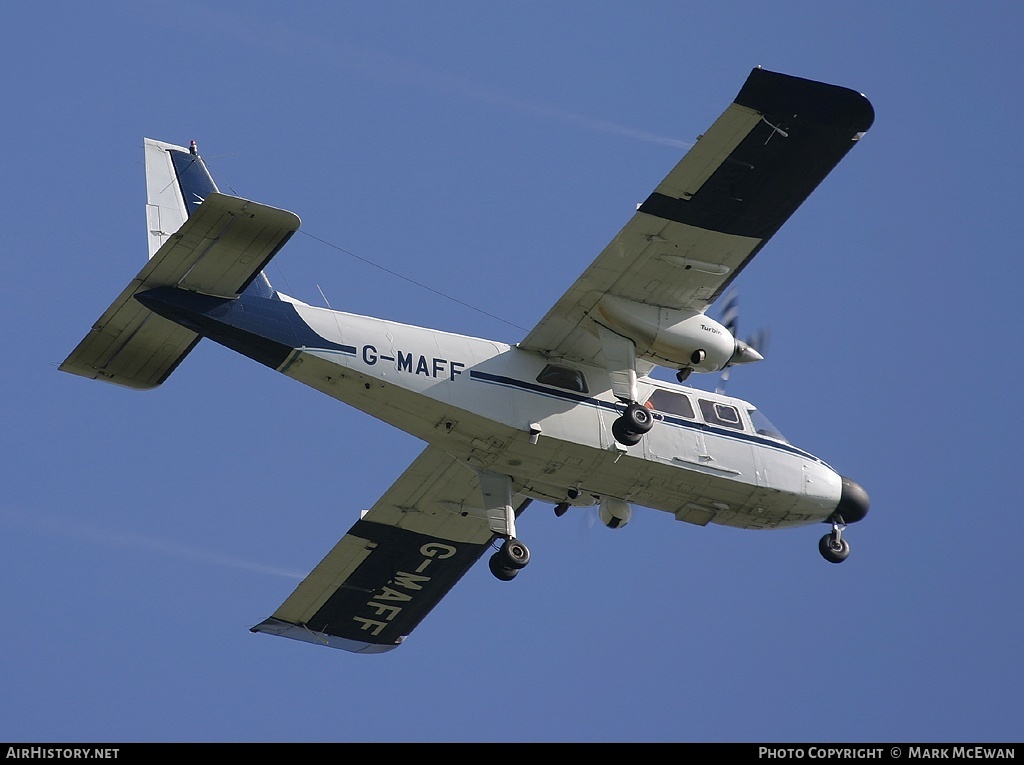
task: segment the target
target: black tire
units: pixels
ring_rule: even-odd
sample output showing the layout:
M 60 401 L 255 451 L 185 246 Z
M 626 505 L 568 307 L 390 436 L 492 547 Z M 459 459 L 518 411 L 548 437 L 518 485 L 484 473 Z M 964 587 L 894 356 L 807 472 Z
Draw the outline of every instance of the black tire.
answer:
M 623 421 L 623 430 L 628 433 L 642 435 L 650 431 L 654 423 L 652 411 L 637 403 L 631 403 L 627 407 L 620 419 Z
M 502 565 L 507 568 L 514 570 L 522 569 L 529 563 L 530 557 L 530 552 L 526 545 L 517 539 L 513 538 L 505 541 L 502 545 L 498 554 L 502 556 Z
M 630 433 L 625 431 L 622 416 L 613 422 L 611 430 L 616 441 L 626 446 L 633 446 L 639 443 L 642 438 L 641 434 Z
M 510 569 L 506 567 L 503 561 L 501 552 L 500 551 L 493 554 L 489 560 L 489 568 L 493 576 L 502 581 L 510 581 L 515 578 L 518 573 L 518 569 Z
M 847 558 L 850 552 L 850 548 L 849 544 L 846 540 L 841 538 L 837 545 L 833 541 L 833 535 L 830 533 L 823 536 L 819 542 L 819 551 L 824 558 L 831 563 L 841 563 Z

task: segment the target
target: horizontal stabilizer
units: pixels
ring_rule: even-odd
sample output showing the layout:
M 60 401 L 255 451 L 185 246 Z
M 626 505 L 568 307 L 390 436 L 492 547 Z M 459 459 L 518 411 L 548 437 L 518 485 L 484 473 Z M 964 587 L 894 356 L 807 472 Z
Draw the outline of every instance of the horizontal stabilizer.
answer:
M 160 385 L 201 338 L 197 334 L 155 314 L 134 299 L 135 293 L 163 286 L 172 286 L 222 297 L 235 297 L 247 287 L 299 227 L 299 218 L 292 213 L 228 195 L 212 193 L 202 202 L 175 233 L 171 235 L 95 324 L 89 333 L 61 365 L 59 370 L 136 389 L 148 389 Z

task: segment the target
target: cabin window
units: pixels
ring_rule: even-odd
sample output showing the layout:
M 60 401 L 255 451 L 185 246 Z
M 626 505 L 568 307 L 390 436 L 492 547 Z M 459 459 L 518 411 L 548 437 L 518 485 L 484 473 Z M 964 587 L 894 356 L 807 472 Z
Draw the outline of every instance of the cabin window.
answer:
M 579 370 L 564 366 L 552 364 L 547 364 L 535 380 L 540 383 L 580 393 L 587 393 L 588 389 L 585 378 Z
M 661 389 L 656 389 L 647 402 L 647 406 L 659 412 L 677 415 L 691 419 L 696 417 L 689 397 L 683 394 Z
M 743 430 L 743 423 L 736 407 L 704 399 L 700 399 L 699 404 L 704 420 L 709 424 L 722 426 L 738 430 Z

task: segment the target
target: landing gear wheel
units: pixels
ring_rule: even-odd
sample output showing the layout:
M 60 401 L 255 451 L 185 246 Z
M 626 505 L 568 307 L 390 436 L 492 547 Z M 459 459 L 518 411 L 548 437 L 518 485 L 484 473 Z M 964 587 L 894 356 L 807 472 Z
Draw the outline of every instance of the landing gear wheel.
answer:
M 649 409 L 637 403 L 630 403 L 619 420 L 623 422 L 623 427 L 626 432 L 634 434 L 642 435 L 650 431 L 654 423 L 653 415 Z
M 489 559 L 489 567 L 492 574 L 501 581 L 510 581 L 515 578 L 519 571 L 529 563 L 530 553 L 526 545 L 517 539 L 511 538 L 505 540 L 502 545 Z
M 849 543 L 834 532 L 822 536 L 819 542 L 819 550 L 821 554 L 828 562 L 835 563 L 841 563 L 847 558 L 850 552 L 850 548 Z
M 510 581 L 515 578 L 518 573 L 518 569 L 511 569 L 506 567 L 502 561 L 502 557 L 500 551 L 494 553 L 489 560 L 489 568 L 492 574 L 501 581 Z
M 510 538 L 503 543 L 497 554 L 502 557 L 502 561 L 505 567 L 516 570 L 523 568 L 529 563 L 530 557 L 530 553 L 525 544 L 514 538 Z
M 612 425 L 612 433 L 616 440 L 623 445 L 630 446 L 636 445 L 641 439 L 643 435 L 650 431 L 654 423 L 654 419 L 650 410 L 634 402 L 629 404 L 622 415 L 615 420 Z
M 639 443 L 642 438 L 641 434 L 628 433 L 624 430 L 622 418 L 618 418 L 613 422 L 611 430 L 616 441 L 626 446 L 633 446 Z

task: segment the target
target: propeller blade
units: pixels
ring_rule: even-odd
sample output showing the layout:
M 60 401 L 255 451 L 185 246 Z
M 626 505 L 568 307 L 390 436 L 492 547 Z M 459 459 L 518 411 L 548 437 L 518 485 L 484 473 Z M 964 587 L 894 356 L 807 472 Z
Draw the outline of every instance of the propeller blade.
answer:
M 715 392 L 719 394 L 725 394 L 725 388 L 729 378 L 731 366 L 727 366 L 722 371 L 720 375 L 718 384 Z
M 738 325 L 739 306 L 738 303 L 738 292 L 734 289 L 726 297 L 723 305 L 721 317 L 721 322 L 730 332 L 735 338 Z
M 770 331 L 766 328 L 762 328 L 745 342 L 755 350 L 764 355 L 768 346 L 770 338 Z
M 723 394 L 730 375 L 732 366 L 762 359 L 767 346 L 770 334 L 767 329 L 761 329 L 745 340 L 740 340 L 737 334 L 739 313 L 738 291 L 734 289 L 725 296 L 720 321 L 730 332 L 737 341 L 737 352 L 733 359 L 721 372 L 716 389 L 717 393 Z

